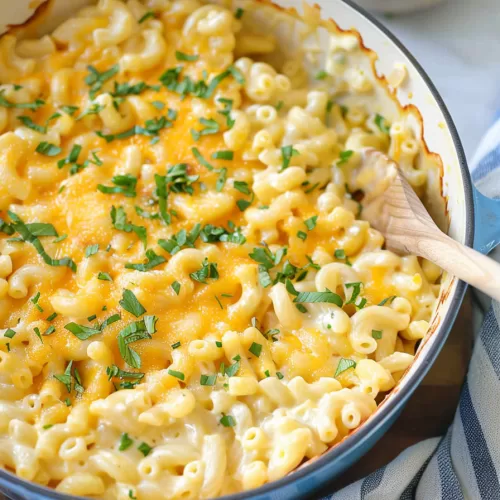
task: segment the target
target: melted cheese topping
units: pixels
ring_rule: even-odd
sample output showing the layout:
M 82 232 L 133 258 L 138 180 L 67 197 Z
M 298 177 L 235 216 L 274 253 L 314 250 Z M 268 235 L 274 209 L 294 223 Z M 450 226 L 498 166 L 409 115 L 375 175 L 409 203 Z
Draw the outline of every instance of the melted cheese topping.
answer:
M 347 435 L 375 411 L 377 394 L 390 390 L 412 360 L 416 341 L 425 335 L 438 290 L 439 269 L 412 256 L 399 257 L 383 249 L 383 237 L 363 219 L 363 205 L 384 178 L 385 171 L 364 161 L 365 147 L 373 147 L 398 159 L 416 189 L 426 183 L 426 172 L 415 165 L 420 146 L 402 122 L 392 123 L 363 104 L 374 92 L 375 78 L 355 65 L 361 53 L 357 40 L 331 32 L 327 59 L 310 82 L 301 58 L 274 66 L 262 61 L 279 49 L 274 35 L 259 35 L 252 18 L 258 7 L 234 11 L 201 2 L 156 2 L 152 11 L 137 1 L 101 0 L 38 41 L 19 41 L 7 35 L 0 42 L 0 132 L 2 232 L 0 238 L 0 382 L 3 388 L 0 403 L 0 464 L 24 478 L 69 494 L 126 499 L 206 498 L 256 487 L 282 476 Z

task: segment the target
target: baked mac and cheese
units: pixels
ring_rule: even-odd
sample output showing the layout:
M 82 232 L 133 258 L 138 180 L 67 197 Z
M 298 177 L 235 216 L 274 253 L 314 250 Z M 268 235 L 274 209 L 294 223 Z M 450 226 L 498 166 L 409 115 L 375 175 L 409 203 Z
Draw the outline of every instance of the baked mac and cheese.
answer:
M 99 0 L 38 40 L 5 35 L 0 40 L 0 323 L 0 465 L 21 477 L 66 493 L 98 498 L 151 500 L 213 497 L 257 487 L 281 477 L 346 437 L 375 411 L 381 395 L 392 388 L 413 359 L 416 343 L 425 336 L 439 289 L 440 269 L 412 255 L 400 257 L 384 249 L 384 238 L 363 219 L 363 209 L 380 190 L 390 166 L 370 159 L 367 147 L 389 154 L 420 193 L 427 182 L 427 171 L 416 166 L 420 143 L 403 121 L 392 121 L 368 105 L 375 100 L 375 76 L 355 63 L 362 50 L 357 37 L 332 30 L 324 63 L 307 47 L 300 57 L 275 61 L 280 41 L 271 33 L 259 34 L 252 19 L 265 5 L 247 1 L 210 3 L 197 0 Z M 291 26 L 300 21 L 276 10 L 276 25 Z M 315 35 L 313 21 L 303 26 L 304 42 Z

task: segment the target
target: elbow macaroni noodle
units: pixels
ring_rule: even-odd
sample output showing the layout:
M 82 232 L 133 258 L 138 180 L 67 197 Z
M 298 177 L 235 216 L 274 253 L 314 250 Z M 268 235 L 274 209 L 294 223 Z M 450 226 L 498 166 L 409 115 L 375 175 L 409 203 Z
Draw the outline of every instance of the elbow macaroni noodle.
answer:
M 212 497 L 254 488 L 283 477 L 305 461 L 323 453 L 370 417 L 384 393 L 389 392 L 412 362 L 417 342 L 425 336 L 440 287 L 441 269 L 415 256 L 398 256 L 384 249 L 384 238 L 364 220 L 363 212 L 387 185 L 388 163 L 368 161 L 366 147 L 389 153 L 421 195 L 427 181 L 427 171 L 417 166 L 420 144 L 403 120 L 391 123 L 367 104 L 376 98 L 374 76 L 355 63 L 361 51 L 356 37 L 332 33 L 324 66 L 317 61 L 317 77 L 309 80 L 307 65 L 316 60 L 313 50 L 303 58 L 273 60 L 279 38 L 254 30 L 251 1 L 242 8 L 193 0 L 99 0 L 39 40 L 20 40 L 9 34 L 0 39 L 0 254 L 0 386 L 0 465 L 21 477 L 69 494 L 112 499 L 158 500 Z

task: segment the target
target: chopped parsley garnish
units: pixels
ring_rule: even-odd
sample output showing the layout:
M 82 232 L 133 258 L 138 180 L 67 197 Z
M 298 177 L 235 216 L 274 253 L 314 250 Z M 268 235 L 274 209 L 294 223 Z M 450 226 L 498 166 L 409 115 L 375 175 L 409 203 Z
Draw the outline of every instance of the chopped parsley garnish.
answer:
M 383 306 L 387 304 L 389 305 L 393 302 L 396 297 L 397 296 L 390 296 L 384 299 L 377 305 L 382 306 Z
M 13 227 L 9 224 L 4 221 L 4 220 L 0 218 L 0 232 L 2 232 L 8 235 L 13 235 L 15 231 Z
M 41 333 L 38 327 L 33 328 L 34 332 L 37 336 L 43 345 L 43 342 L 44 344 L 43 339 Z
M 162 116 L 147 120 L 143 126 L 136 125 L 129 129 L 118 134 L 105 134 L 101 131 L 96 131 L 96 134 L 107 142 L 111 142 L 115 140 L 127 139 L 135 135 L 143 135 L 149 137 L 157 138 L 159 136 L 159 132 L 163 129 L 172 127 L 173 123 L 166 116 Z
M 156 101 L 152 101 L 151 104 L 152 105 L 157 109 L 161 111 L 162 110 L 165 108 L 165 104 L 163 102 L 155 100 Z
M 66 165 L 71 165 L 70 170 L 70 174 L 73 175 L 92 164 L 100 166 L 104 163 L 97 157 L 96 152 L 92 152 L 92 159 L 87 159 L 81 164 L 77 163 L 79 155 L 82 149 L 82 146 L 78 144 L 74 144 L 68 156 L 58 161 L 57 164 L 58 168 L 62 168 Z
M 301 154 L 295 149 L 294 149 L 292 145 L 288 145 L 290 146 L 285 146 L 281 148 L 282 158 L 282 164 L 281 171 L 287 169 L 290 165 L 291 160 L 293 156 L 297 156 Z
M 321 183 L 317 182 L 304 191 L 304 193 L 308 194 L 314 191 L 320 184 Z M 307 184 L 305 183 L 301 184 L 304 186 L 309 185 L 309 182 L 307 181 L 306 180 Z
M 136 205 L 135 207 L 134 207 L 137 214 L 142 217 L 147 219 L 151 219 L 156 220 L 160 218 L 160 215 L 157 213 L 151 213 L 147 211 Z
M 215 297 L 215 298 L 220 308 L 220 309 L 224 309 L 222 304 L 220 300 L 217 296 L 216 294 Z
M 282 380 L 284 377 L 284 376 L 281 372 L 277 371 L 279 372 L 276 372 L 276 375 L 278 379 Z
M 347 163 L 349 159 L 350 159 L 354 152 L 351 150 L 347 150 L 340 152 L 340 156 L 339 154 L 340 159 L 337 162 L 337 166 L 341 166 Z
M 17 119 L 23 123 L 26 127 L 36 131 L 42 134 L 46 134 L 47 132 L 47 126 L 42 126 L 35 124 L 31 118 L 27 116 L 23 115 L 22 116 L 18 116 Z
M 13 221 L 11 225 L 14 230 L 19 233 L 23 240 L 23 241 L 31 243 L 35 248 L 46 264 L 54 267 L 61 266 L 69 267 L 74 272 L 76 272 L 76 264 L 71 258 L 67 257 L 60 259 L 53 259 L 47 254 L 43 246 L 37 236 L 31 232 L 29 228 L 15 213 L 8 211 L 8 214 L 12 221 Z
M 231 129 L 234 125 L 235 121 L 231 118 L 231 113 L 233 105 L 233 100 L 224 98 L 218 98 L 217 101 L 224 105 L 224 109 L 218 111 L 219 114 L 226 117 L 226 124 L 229 129 Z
M 113 176 L 112 181 L 116 186 L 105 186 L 99 183 L 97 187 L 100 192 L 106 194 L 122 194 L 128 197 L 136 197 L 136 191 L 137 179 L 135 176 L 128 174 L 120 175 Z
M 86 116 L 95 115 L 99 114 L 105 107 L 106 106 L 95 103 L 90 106 L 77 117 L 76 120 L 78 121 L 82 119 Z
M 374 122 L 379 129 L 382 133 L 389 134 L 390 130 L 390 126 L 386 120 L 383 116 L 377 113 L 374 118 Z
M 260 356 L 262 349 L 262 345 L 258 343 L 254 342 L 250 345 L 249 352 L 250 352 L 257 357 L 261 357 Z
M 343 303 L 342 298 L 337 294 L 327 290 L 328 291 L 322 292 L 299 292 L 294 301 L 296 303 L 331 303 L 335 304 L 339 307 L 342 307 Z
M 126 213 L 123 207 L 117 207 L 113 206 L 110 213 L 113 225 L 117 229 L 129 233 L 133 231 L 139 238 L 143 244 L 146 249 L 147 246 L 147 232 L 146 227 L 142 226 L 138 226 L 128 222 Z
M 215 343 L 218 348 L 222 348 L 222 342 L 218 341 L 215 341 Z
M 120 438 L 119 447 L 119 451 L 124 451 L 131 447 L 134 442 L 128 435 L 127 433 L 123 433 Z
M 155 173 L 156 194 L 158 197 L 160 215 L 164 222 L 168 225 L 171 223 L 171 215 L 167 212 L 168 197 L 167 184 L 166 177 Z
M 348 289 L 352 288 L 353 290 L 350 298 L 348 302 L 346 302 L 346 306 L 348 304 L 355 304 L 355 302 L 359 295 L 361 291 L 361 286 L 363 286 L 363 282 L 355 282 L 351 283 L 346 283 L 345 286 Z
M 87 246 L 85 250 L 85 257 L 89 257 L 96 254 L 97 253 L 99 249 L 99 245 L 97 244 L 92 244 L 94 245 Z
M 246 200 L 242 199 L 238 200 L 237 201 L 236 203 L 240 211 L 243 212 L 253 203 L 254 199 L 254 194 L 252 191 L 252 195 L 250 200 Z
M 190 248 L 194 248 L 194 244 L 199 235 L 201 230 L 201 224 L 196 224 L 188 233 L 185 229 L 181 229 L 178 233 L 174 235 L 168 240 L 162 239 L 158 240 L 158 244 L 166 251 L 172 255 L 174 255 L 178 252 L 184 247 Z
M 246 195 L 250 195 L 251 193 L 251 191 L 249 187 L 247 182 L 243 181 L 234 181 L 233 184 L 234 188 L 240 192 Z
M 192 129 L 191 134 L 194 140 L 198 141 L 201 136 L 212 135 L 217 134 L 220 130 L 219 123 L 212 119 L 200 118 L 199 121 L 205 128 L 199 131 Z
M 146 263 L 140 263 L 136 264 L 132 263 L 126 263 L 125 266 L 126 269 L 131 269 L 143 272 L 146 272 L 163 263 L 167 260 L 162 256 L 155 253 L 151 248 L 146 251 Z
M 53 313 L 47 317 L 47 321 L 49 321 L 49 322 L 54 320 L 58 315 L 58 314 L 54 312 L 55 313 Z
M 58 375 L 54 375 L 55 380 L 56 379 L 65 385 L 68 393 L 71 393 L 72 385 L 72 377 L 71 373 L 72 369 L 72 365 L 73 361 L 70 361 L 65 370 L 64 374 Z
M 234 417 L 230 415 L 222 415 L 224 416 L 220 419 L 220 423 L 225 427 L 233 427 L 236 425 L 236 421 Z
M 34 297 L 33 296 L 30 300 L 35 306 L 39 311 L 39 312 L 43 312 L 44 311 L 42 307 L 38 304 L 39 299 L 41 295 L 40 292 L 37 292 Z
M 127 82 L 119 83 L 115 81 L 114 84 L 114 91 L 110 94 L 114 97 L 123 97 L 131 95 L 138 95 L 147 90 L 152 90 L 159 91 L 161 86 L 157 85 L 151 86 L 142 81 L 132 85 Z
M 376 330 L 372 329 L 372 337 L 377 340 L 382 339 L 383 332 L 380 330 Z
M 309 262 L 304 267 L 299 268 L 291 264 L 289 260 L 284 260 L 281 271 L 277 271 L 274 278 L 272 278 L 269 271 L 280 263 L 287 254 L 287 247 L 278 249 L 275 256 L 267 247 L 256 247 L 249 256 L 254 260 L 259 263 L 259 283 L 265 288 L 271 285 L 280 282 L 284 283 L 288 280 L 293 279 L 297 281 L 301 281 L 305 279 L 308 273 L 308 269 L 312 268 L 317 270 L 321 267 L 314 263 L 310 257 L 306 256 Z M 289 289 L 292 284 L 290 282 Z
M 317 73 L 316 72 L 315 79 L 318 80 L 324 80 L 328 77 L 328 73 L 326 71 L 322 70 Z
M 109 274 L 105 272 L 99 272 L 97 277 L 99 280 L 108 281 L 113 281 L 112 277 Z
M 45 101 L 38 99 L 31 103 L 14 103 L 7 100 L 4 96 L 5 90 L 0 90 L 0 107 L 12 108 L 23 109 L 27 109 L 35 111 L 42 106 L 45 105 Z
M 356 366 L 356 362 L 352 360 L 344 358 L 340 358 L 334 377 L 336 377 L 345 371 L 351 368 L 355 368 Z
M 229 366 L 224 368 L 224 372 L 227 376 L 231 377 L 236 375 L 239 370 L 240 366 L 240 358 L 239 354 L 232 359 L 236 362 Z
M 127 372 L 122 370 L 117 366 L 113 364 L 113 365 L 106 367 L 106 373 L 108 376 L 108 381 L 115 377 L 121 379 L 133 379 L 138 381 L 142 379 L 146 374 L 139 372 Z
M 84 325 L 80 325 L 73 322 L 66 324 L 64 328 L 72 333 L 81 340 L 86 340 L 91 337 L 95 335 L 99 334 L 108 326 L 120 320 L 121 316 L 119 314 L 115 314 L 107 318 L 100 326 L 97 322 L 93 327 L 89 327 Z
M 295 288 L 292 282 L 288 279 L 286 279 L 285 284 L 286 290 L 292 295 L 296 297 L 299 296 L 299 293 Z
M 316 215 L 304 221 L 304 223 L 309 231 L 311 231 L 316 227 L 318 216 Z
M 136 317 L 140 316 L 146 312 L 146 310 L 141 304 L 138 300 L 135 295 L 131 290 L 125 289 L 123 292 L 122 298 L 119 302 L 122 308 Z
M 101 72 L 91 65 L 87 66 L 89 73 L 84 81 L 90 88 L 89 92 L 92 99 L 94 98 L 96 94 L 100 91 L 105 83 L 118 73 L 119 69 L 119 65 L 114 65 L 109 69 L 103 72 Z
M 278 250 L 275 255 L 266 247 L 255 247 L 249 255 L 253 260 L 264 266 L 268 270 L 277 265 L 281 262 L 283 258 L 287 253 L 287 248 L 282 248 Z
M 92 336 L 102 333 L 100 328 L 95 328 L 77 324 L 72 322 L 65 325 L 65 329 L 69 331 L 75 335 L 75 336 L 81 340 L 86 340 Z
M 149 19 L 154 19 L 155 17 L 155 13 L 152 11 L 148 11 L 139 19 L 138 23 L 141 24 L 148 20 Z
M 233 243 L 241 245 L 245 243 L 246 239 L 242 233 L 240 228 L 236 228 L 230 225 L 231 229 L 233 229 L 233 233 L 223 227 L 214 226 L 210 224 L 206 224 L 203 228 L 200 233 L 200 237 L 203 242 L 208 243 L 222 242 L 229 243 Z
M 345 251 L 344 249 L 336 249 L 334 253 L 334 257 L 337 259 L 341 260 L 345 260 L 346 265 L 352 266 L 351 265 L 351 264 L 348 257 L 346 256 Z
M 192 147 L 192 152 L 198 163 L 206 168 L 210 171 L 214 170 L 214 167 L 204 158 L 196 147 Z
M 182 381 L 184 381 L 185 377 L 184 373 L 179 371 L 168 369 L 168 374 Z
M 297 233 L 297 237 L 302 240 L 305 241 L 307 239 L 307 235 L 306 233 L 302 231 L 298 231 Z
M 272 285 L 273 284 L 273 280 L 265 266 L 259 264 L 258 269 L 258 273 L 259 283 L 260 283 L 262 287 L 266 288 Z
M 144 442 L 142 442 L 137 448 L 145 457 L 149 455 L 153 448 L 146 443 Z
M 79 393 L 83 393 L 84 389 L 81 383 L 80 376 L 77 369 L 75 368 L 72 376 L 73 362 L 74 361 L 70 361 L 66 368 L 64 373 L 59 375 L 54 375 L 54 378 L 64 384 L 66 388 L 68 393 L 71 393 L 73 386 L 75 391 Z M 74 378 L 74 384 L 72 383 Z
M 182 163 L 171 166 L 167 171 L 166 180 L 170 192 L 179 193 L 186 193 L 192 195 L 194 194 L 194 189 L 191 185 L 199 179 L 199 175 L 188 175 L 188 165 L 183 163 Z
M 216 152 L 212 154 L 212 159 L 226 160 L 229 161 L 233 160 L 234 156 L 234 152 L 229 150 L 222 150 Z
M 217 380 L 217 376 L 216 374 L 212 375 L 206 375 L 202 374 L 200 377 L 200 385 L 205 386 L 215 386 Z
M 37 237 L 40 236 L 58 236 L 57 232 L 53 225 L 49 223 L 39 223 L 30 223 L 26 224 L 26 226 L 32 234 L 32 235 Z
M 216 182 L 216 190 L 217 192 L 221 192 L 225 184 L 227 177 L 227 168 L 223 168 L 219 170 L 219 175 Z
M 161 83 L 169 90 L 179 94 L 183 97 L 190 95 L 201 98 L 207 99 L 211 98 L 217 87 L 223 80 L 231 76 L 242 85 L 246 82 L 240 71 L 233 66 L 228 67 L 225 71 L 216 76 L 207 84 L 206 80 L 193 81 L 189 76 L 185 76 L 180 80 L 181 74 L 183 70 L 183 66 L 179 66 L 166 70 L 160 77 Z
M 276 342 L 278 339 L 275 337 L 280 334 L 280 330 L 278 329 L 271 329 L 262 334 L 264 335 L 264 337 L 273 342 Z
M 174 350 L 180 347 L 181 346 L 181 342 L 179 341 L 171 345 L 171 348 Z
M 237 19 L 241 19 L 244 13 L 244 9 L 243 9 L 239 7 L 236 10 L 235 14 L 235 18 Z
M 78 106 L 68 105 L 64 105 L 60 107 L 60 108 L 63 112 L 71 116 L 80 108 Z
M 128 365 L 134 368 L 141 368 L 141 359 L 138 353 L 131 348 L 129 344 L 142 340 L 151 339 L 153 334 L 156 332 L 156 324 L 157 318 L 154 316 L 145 316 L 143 320 L 136 321 L 131 323 L 121 330 L 117 338 L 120 354 Z M 137 300 L 134 295 L 134 298 L 141 307 Z M 119 301 L 123 308 L 122 301 Z
M 15 336 L 17 332 L 10 328 L 9 328 L 5 331 L 4 336 L 9 338 L 11 339 Z
M 194 280 L 204 284 L 207 284 L 206 280 L 210 278 L 216 280 L 219 278 L 219 274 L 217 270 L 217 263 L 208 263 L 208 258 L 205 258 L 200 269 L 196 272 L 190 273 L 190 277 Z
M 184 53 L 180 51 L 176 51 L 175 54 L 177 60 L 179 61 L 183 61 L 194 62 L 198 60 L 199 59 L 199 55 L 189 55 Z
M 56 156 L 61 153 L 62 149 L 59 147 L 51 143 L 45 141 L 41 141 L 38 145 L 35 150 L 38 153 L 51 157 Z

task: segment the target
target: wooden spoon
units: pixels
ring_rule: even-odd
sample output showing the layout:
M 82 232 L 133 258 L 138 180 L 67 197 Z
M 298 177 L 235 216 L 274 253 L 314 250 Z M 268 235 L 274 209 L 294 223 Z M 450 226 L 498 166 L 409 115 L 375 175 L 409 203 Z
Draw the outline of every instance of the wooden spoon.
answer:
M 370 164 L 378 163 L 379 168 L 383 163 L 388 174 L 386 178 L 388 183 L 384 192 L 371 200 L 363 214 L 374 228 L 382 232 L 386 239 L 386 248 L 397 253 L 412 254 L 425 258 L 495 299 L 500 301 L 500 264 L 476 251 L 457 242 L 442 232 L 436 225 L 420 200 L 395 163 L 380 152 L 370 149 L 363 152 L 364 159 Z

